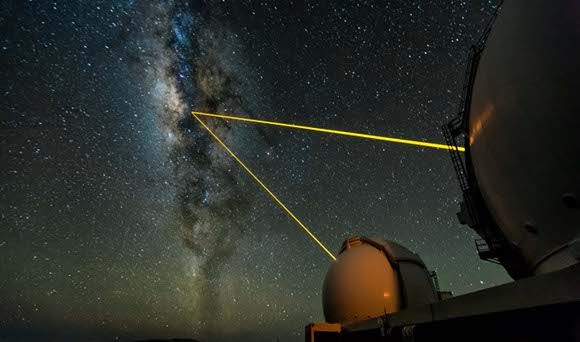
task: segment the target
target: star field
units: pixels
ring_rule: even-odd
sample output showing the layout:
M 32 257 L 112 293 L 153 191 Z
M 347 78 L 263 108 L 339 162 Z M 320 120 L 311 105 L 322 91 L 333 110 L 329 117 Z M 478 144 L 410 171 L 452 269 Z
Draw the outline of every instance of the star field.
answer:
M 289 1 L 106 1 L 80 2 L 10 1 L 0 4 L 0 237 L 0 339 L 33 340 L 48 336 L 63 339 L 102 340 L 189 337 L 207 340 L 302 341 L 304 324 L 323 320 L 321 290 L 329 259 L 216 144 L 188 116 L 192 109 L 209 110 L 271 120 L 443 143 L 440 126 L 458 113 L 469 47 L 476 42 L 494 12 L 497 1 L 369 1 L 325 3 Z M 437 271 L 441 288 L 461 294 L 509 281 L 501 267 L 480 261 L 473 245 L 474 233 L 457 222 L 460 194 L 448 152 L 284 129 L 205 119 L 239 156 L 315 233 L 335 254 L 344 240 L 353 235 L 387 238 L 403 244 L 421 256 L 429 268 Z

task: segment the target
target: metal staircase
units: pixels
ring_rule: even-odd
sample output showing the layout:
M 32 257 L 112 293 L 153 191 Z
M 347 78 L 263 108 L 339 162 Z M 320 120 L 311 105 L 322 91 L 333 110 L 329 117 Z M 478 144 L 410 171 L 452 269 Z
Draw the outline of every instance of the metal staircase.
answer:
M 487 209 L 481 201 L 481 195 L 475 183 L 470 180 L 467 169 L 469 161 L 469 146 L 466 146 L 466 158 L 458 150 L 457 140 L 468 136 L 468 126 L 473 87 L 485 40 L 489 34 L 488 29 L 482 40 L 472 47 L 469 54 L 469 60 L 464 79 L 463 94 L 458 115 L 441 128 L 447 144 L 452 147 L 449 151 L 453 167 L 461 189 L 463 198 L 460 211 L 457 215 L 460 223 L 467 225 L 476 231 L 481 238 L 475 240 L 475 245 L 480 259 L 499 264 L 499 258 L 504 252 L 505 244 L 497 233 L 497 229 L 487 217 Z
M 459 116 L 450 121 L 448 124 L 443 127 L 443 132 L 447 145 L 452 147 L 449 151 L 454 169 L 462 191 L 463 192 L 469 189 L 467 177 L 464 164 L 457 145 L 456 137 L 463 134 L 463 129 L 462 118 Z

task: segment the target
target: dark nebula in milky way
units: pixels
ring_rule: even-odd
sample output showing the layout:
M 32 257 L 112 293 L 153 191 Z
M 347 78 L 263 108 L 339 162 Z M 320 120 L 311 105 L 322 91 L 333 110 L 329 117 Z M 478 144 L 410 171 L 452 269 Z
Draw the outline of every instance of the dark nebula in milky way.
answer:
M 195 4 L 185 1 L 176 1 L 167 6 L 156 5 L 143 1 L 141 12 L 149 15 L 138 20 L 132 18 L 133 24 L 144 25 L 139 34 L 128 39 L 131 44 L 144 45 L 151 53 L 145 57 L 138 55 L 131 56 L 135 67 L 146 69 L 145 76 L 156 84 L 154 96 L 160 98 L 159 125 L 168 139 L 168 160 L 172 165 L 180 227 L 179 231 L 185 244 L 200 260 L 202 299 L 199 310 L 210 317 L 215 317 L 216 311 L 217 284 L 224 264 L 231 258 L 243 229 L 239 222 L 245 216 L 250 204 L 232 170 L 233 162 L 216 142 L 211 139 L 191 114 L 192 110 L 216 113 L 231 112 L 241 116 L 250 112 L 243 89 L 249 85 L 244 82 L 242 64 L 231 57 L 231 49 L 237 46 L 236 38 L 204 3 Z M 212 130 L 228 144 L 234 139 L 235 131 L 228 123 L 216 120 L 208 123 Z

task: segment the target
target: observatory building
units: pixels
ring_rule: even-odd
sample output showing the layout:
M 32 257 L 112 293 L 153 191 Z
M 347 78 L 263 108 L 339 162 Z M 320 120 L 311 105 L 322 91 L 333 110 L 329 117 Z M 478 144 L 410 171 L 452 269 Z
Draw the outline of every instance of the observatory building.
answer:
M 393 242 L 357 237 L 346 240 L 336 261 L 330 266 L 323 288 L 324 323 L 313 323 L 306 326 L 306 341 L 491 341 L 580 341 L 580 3 L 575 0 L 544 1 L 540 0 L 506 0 L 500 8 L 494 22 L 471 51 L 460 114 L 443 128 L 452 159 L 462 193 L 463 199 L 458 215 L 459 222 L 468 226 L 481 237 L 475 243 L 480 258 L 503 266 L 514 279 L 511 283 L 451 298 L 438 290 L 437 285 L 418 255 Z M 465 154 L 459 154 L 458 143 L 465 146 Z

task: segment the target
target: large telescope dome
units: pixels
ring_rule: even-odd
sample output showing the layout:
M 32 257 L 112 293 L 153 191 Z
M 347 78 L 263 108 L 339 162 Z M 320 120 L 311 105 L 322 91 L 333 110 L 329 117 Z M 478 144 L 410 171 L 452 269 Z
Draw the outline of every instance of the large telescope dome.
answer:
M 523 274 L 543 273 L 559 269 L 579 261 L 573 252 L 580 236 L 580 2 L 576 0 L 547 1 L 543 0 L 506 0 L 502 8 L 480 58 L 474 81 L 468 124 L 468 153 L 474 178 L 491 217 L 523 265 Z

